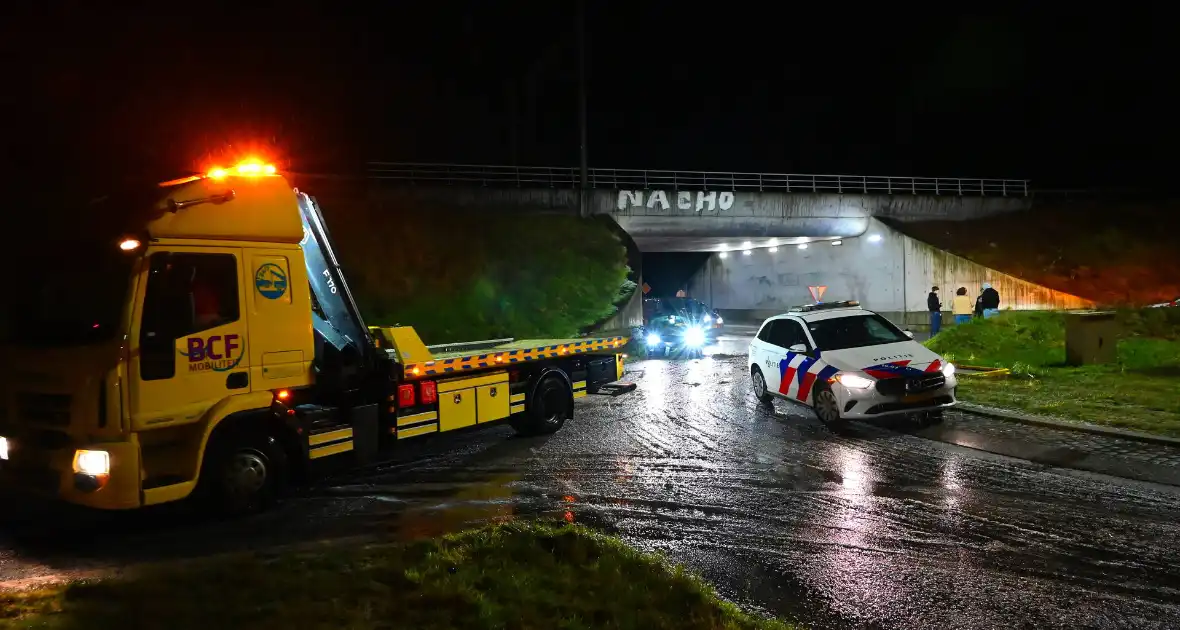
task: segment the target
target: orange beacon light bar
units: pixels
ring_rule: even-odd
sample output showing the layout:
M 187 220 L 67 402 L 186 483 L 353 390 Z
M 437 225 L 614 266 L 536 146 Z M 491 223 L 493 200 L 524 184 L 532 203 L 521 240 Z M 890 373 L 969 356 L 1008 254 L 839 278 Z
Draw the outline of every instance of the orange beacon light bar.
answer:
M 229 169 L 217 167 L 210 169 L 207 173 L 207 177 L 215 179 L 220 179 L 232 175 L 236 176 L 253 177 L 275 175 L 277 171 L 276 167 L 272 164 L 268 164 L 255 160 L 246 160 Z
M 273 164 L 265 163 L 259 160 L 251 159 L 240 162 L 236 165 L 228 168 L 216 167 L 209 169 L 205 175 L 193 175 L 159 183 L 159 187 L 170 187 L 206 178 L 213 179 L 223 179 L 230 176 L 243 177 L 264 177 L 277 175 L 277 169 Z

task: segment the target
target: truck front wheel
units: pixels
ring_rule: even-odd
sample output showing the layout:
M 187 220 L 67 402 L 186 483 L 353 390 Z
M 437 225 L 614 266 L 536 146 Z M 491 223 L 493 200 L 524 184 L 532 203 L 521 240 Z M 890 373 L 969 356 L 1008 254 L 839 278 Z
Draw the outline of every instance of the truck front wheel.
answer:
M 512 424 L 519 435 L 535 435 L 552 434 L 561 428 L 572 411 L 572 389 L 566 381 L 558 376 L 552 375 L 544 378 L 538 386 L 529 402 L 528 409 L 523 413 L 512 419 Z
M 287 458 L 279 444 L 271 436 L 248 433 L 231 433 L 226 435 L 216 436 L 207 451 L 201 475 L 202 496 L 219 512 L 231 514 L 242 514 L 264 509 L 274 502 L 286 481 Z

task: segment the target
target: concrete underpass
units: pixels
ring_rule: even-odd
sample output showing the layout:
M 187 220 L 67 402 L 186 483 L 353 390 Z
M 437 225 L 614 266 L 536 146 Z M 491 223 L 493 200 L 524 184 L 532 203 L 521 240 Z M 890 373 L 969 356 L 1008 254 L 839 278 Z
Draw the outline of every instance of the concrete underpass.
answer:
M 1093 303 L 982 266 L 909 237 L 891 226 L 924 220 L 965 221 L 1031 208 L 1027 181 L 1017 180 L 722 173 L 589 169 L 590 189 L 581 195 L 577 170 L 478 166 L 376 164 L 370 175 L 378 184 L 376 193 L 387 203 L 499 212 L 556 212 L 608 217 L 622 230 L 631 249 L 643 252 L 710 252 L 708 260 L 688 282 L 687 292 L 735 320 L 752 321 L 819 297 L 825 301 L 853 299 L 900 322 L 920 328 L 926 321 L 926 295 L 932 285 L 939 286 L 947 306 L 956 288 L 964 286 L 973 297 L 987 281 L 1000 291 L 1003 308 L 1028 309 L 1085 308 Z M 616 326 L 636 325 L 642 320 L 638 296 L 611 323 Z

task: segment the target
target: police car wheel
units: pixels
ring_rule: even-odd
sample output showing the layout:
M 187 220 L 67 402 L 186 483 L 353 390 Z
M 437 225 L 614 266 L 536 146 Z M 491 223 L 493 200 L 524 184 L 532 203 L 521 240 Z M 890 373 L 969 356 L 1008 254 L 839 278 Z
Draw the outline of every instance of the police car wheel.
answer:
M 768 391 L 764 376 L 759 368 L 755 366 L 752 372 L 752 385 L 755 397 L 763 404 L 768 404 L 772 402 L 772 397 Z
M 834 394 L 830 388 L 824 387 L 815 392 L 814 397 L 814 410 L 818 418 L 826 424 L 833 425 L 841 423 L 842 419 L 839 408 L 838 402 Z

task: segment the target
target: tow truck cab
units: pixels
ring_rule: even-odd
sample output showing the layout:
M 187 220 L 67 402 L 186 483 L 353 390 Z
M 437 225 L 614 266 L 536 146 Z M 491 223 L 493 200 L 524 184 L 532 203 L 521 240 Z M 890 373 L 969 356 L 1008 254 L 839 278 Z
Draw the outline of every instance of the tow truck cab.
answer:
M 125 273 L 108 321 L 94 323 L 94 339 L 55 348 L 14 344 L 0 349 L 0 479 L 7 485 L 98 509 L 126 509 L 184 499 L 199 490 L 235 511 L 264 505 L 288 481 L 314 475 L 317 461 L 348 453 L 351 463 L 368 464 L 403 438 L 499 420 L 510 420 L 522 433 L 555 431 L 572 413 L 572 397 L 599 389 L 622 377 L 621 338 L 571 343 L 549 355 L 525 344 L 519 368 L 510 370 L 494 361 L 460 362 L 444 372 L 411 328 L 367 328 L 350 293 L 317 203 L 264 164 L 244 163 L 238 167 L 160 184 L 165 190 L 143 232 L 107 246 L 124 257 Z

